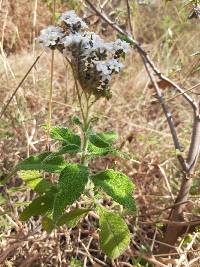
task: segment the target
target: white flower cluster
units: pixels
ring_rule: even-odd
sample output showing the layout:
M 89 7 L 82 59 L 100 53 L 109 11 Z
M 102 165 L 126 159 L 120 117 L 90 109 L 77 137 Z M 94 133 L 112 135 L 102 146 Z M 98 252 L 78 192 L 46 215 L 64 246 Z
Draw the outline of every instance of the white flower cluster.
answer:
M 128 53 L 129 49 L 129 44 L 127 42 L 120 40 L 122 39 L 117 39 L 115 42 L 111 43 L 111 51 L 115 51 L 116 52 L 121 51 L 125 53 Z
M 62 14 L 59 21 L 64 23 L 67 27 L 68 28 L 72 31 L 75 32 L 81 29 L 85 29 L 89 27 L 87 25 L 80 17 L 79 18 L 76 14 L 74 10 L 70 10 L 72 11 L 68 11 L 64 13 L 62 13 Z
M 69 11 L 62 14 L 60 18 L 61 27 L 57 27 L 51 26 L 46 29 L 42 30 L 39 39 L 44 45 L 54 49 L 57 48 L 66 58 L 66 56 L 70 58 L 76 72 L 79 82 L 82 87 L 82 89 L 93 94 L 97 97 L 110 97 L 109 81 L 111 80 L 113 74 L 119 73 L 123 66 L 120 62 L 120 57 L 129 51 L 129 44 L 119 39 L 113 42 L 107 43 L 98 35 L 96 33 L 92 32 L 83 31 L 87 26 L 83 20 L 76 15 L 74 11 Z
M 96 65 L 96 70 L 99 72 L 103 82 L 112 80 L 111 79 L 111 75 L 114 73 L 119 73 L 120 71 L 120 70 L 125 66 L 121 63 L 116 59 L 111 59 L 104 63 L 100 61 L 94 61 L 95 67 Z
M 57 26 L 50 26 L 45 29 L 42 30 L 38 39 L 38 41 L 44 45 L 46 47 L 55 47 L 60 39 L 64 36 L 64 33 L 62 28 Z

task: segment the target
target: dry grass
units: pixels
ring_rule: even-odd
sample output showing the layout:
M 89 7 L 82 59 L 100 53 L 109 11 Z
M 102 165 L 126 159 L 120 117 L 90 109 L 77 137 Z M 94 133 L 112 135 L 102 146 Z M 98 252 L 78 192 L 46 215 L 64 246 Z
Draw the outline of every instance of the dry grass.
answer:
M 132 218 L 128 218 L 130 228 L 134 234 L 134 240 L 131 246 L 133 252 L 141 245 L 152 246 L 155 230 L 160 234 L 159 226 L 143 223 L 160 220 L 159 214 L 151 215 L 173 204 L 173 199 L 176 194 L 181 174 L 176 159 L 170 133 L 160 106 L 154 96 L 153 90 L 148 87 L 149 81 L 138 55 L 134 51 L 126 61 L 127 67 L 122 75 L 113 82 L 113 97 L 109 102 L 101 101 L 98 110 L 93 113 L 101 118 L 99 128 L 114 129 L 120 134 L 119 146 L 123 143 L 123 150 L 132 153 L 137 162 L 130 162 L 114 158 L 110 159 L 106 158 L 98 162 L 96 167 L 100 168 L 114 164 L 132 178 L 136 185 L 135 195 L 141 214 L 146 216 L 137 218 L 134 228 Z M 1 187 L 0 191 L 9 196 L 9 206 L 1 206 L 7 210 L 9 215 L 0 217 L 1 266 L 70 266 L 70 258 L 78 259 L 87 266 L 130 266 L 130 257 L 127 252 L 118 260 L 112 263 L 99 251 L 97 230 L 95 230 L 96 220 L 91 215 L 83 221 L 80 227 L 70 230 L 63 228 L 49 235 L 44 232 L 39 225 L 39 220 L 32 220 L 26 224 L 20 222 L 17 218 L 22 208 L 15 203 L 28 201 L 33 197 L 31 193 L 22 189 L 22 192 L 15 192 L 12 186 L 22 186 L 18 176 L 13 176 L 7 186 Z M 50 67 L 51 53 L 45 53 L 37 65 L 34 74 L 30 74 L 9 107 L 0 125 L 0 174 L 3 178 L 19 160 L 31 154 L 45 150 L 46 135 L 44 130 L 41 126 L 47 123 L 48 103 L 48 98 L 50 82 Z M 136 13 L 134 23 L 136 36 L 144 45 L 160 68 L 183 86 L 189 87 L 199 82 L 197 74 L 190 74 L 198 59 L 189 56 L 199 49 L 199 23 L 189 22 L 184 19 L 185 13 L 177 13 L 179 7 L 169 3 L 168 5 L 160 4 L 152 9 L 140 7 Z M 7 57 L 0 61 L 0 98 L 3 104 L 8 99 L 12 92 L 34 60 L 31 40 L 33 32 L 26 29 L 32 29 L 32 15 L 33 5 L 25 1 L 2 1 L 1 11 L 5 15 L 1 19 L 5 26 L 4 43 L 4 51 L 8 53 Z M 53 111 L 52 124 L 66 125 L 71 114 L 78 113 L 74 90 L 74 83 L 69 69 L 66 69 L 61 56 L 56 53 L 54 69 Z M 187 149 L 191 123 L 191 115 L 185 102 L 179 97 L 169 103 L 183 146 Z M 43 3 L 39 1 L 36 34 L 43 25 L 50 23 L 50 13 Z M 191 265 L 187 265 L 189 261 L 199 257 L 198 252 L 189 254 L 183 260 L 182 266 L 199 266 L 198 261 Z M 190 217 L 192 212 L 198 205 L 196 198 L 191 198 L 186 215 Z M 199 234 L 193 234 L 193 243 L 189 250 L 199 250 Z M 100 33 L 103 26 L 105 35 L 110 35 L 111 30 L 101 23 L 94 26 Z M 185 244 L 178 248 L 179 255 L 175 258 L 180 260 L 182 253 L 188 249 Z M 166 98 L 174 95 L 174 91 L 165 89 Z M 166 219 L 168 214 L 167 209 L 160 218 Z M 169 36 L 168 28 L 172 30 L 173 35 Z M 40 53 L 38 47 L 35 54 Z M 10 12 L 6 14 L 7 6 Z M 197 189 L 195 194 L 200 193 Z

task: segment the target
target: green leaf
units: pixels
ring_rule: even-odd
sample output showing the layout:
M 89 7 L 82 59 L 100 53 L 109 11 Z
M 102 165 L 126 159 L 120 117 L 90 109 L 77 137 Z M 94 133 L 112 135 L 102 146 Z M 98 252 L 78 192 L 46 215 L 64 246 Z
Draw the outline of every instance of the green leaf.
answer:
M 87 158 L 90 159 L 95 158 L 93 157 L 98 157 L 105 156 L 112 152 L 113 150 L 113 148 L 112 147 L 108 147 L 102 148 L 96 146 L 89 142 L 88 145 L 87 154 Z
M 83 124 L 78 116 L 73 116 L 72 118 L 71 116 L 71 121 L 72 123 L 81 127 L 83 127 Z
M 85 215 L 91 210 L 87 209 L 77 209 L 79 208 L 75 209 L 69 212 L 62 215 L 59 219 L 57 223 L 58 226 L 62 226 L 62 225 L 66 224 L 68 227 L 73 228 L 77 225 L 81 218 Z
M 107 132 L 95 133 L 90 133 L 89 135 L 89 139 L 91 143 L 97 147 L 101 148 L 105 148 L 111 146 L 113 142 L 117 139 L 117 134 L 111 131 Z
M 24 171 L 24 170 L 19 172 L 19 176 L 26 184 L 29 188 L 35 191 L 40 194 L 42 194 L 45 192 L 46 192 L 51 189 L 53 185 L 51 182 L 44 179 L 43 178 L 40 173 L 39 171 L 32 170 Z
M 80 146 L 78 146 L 74 144 L 63 144 L 59 149 L 59 153 L 63 154 L 67 153 L 72 154 L 77 153 L 81 151 Z
M 80 147 L 81 145 L 81 139 L 79 135 L 75 134 L 72 130 L 72 129 L 64 127 L 53 127 L 51 130 L 51 138 L 55 140 L 63 141 L 66 144 L 74 144 Z
M 124 174 L 120 172 L 115 171 L 111 169 L 108 169 L 108 170 L 100 172 L 92 176 L 91 177 L 92 181 L 94 182 L 95 186 L 100 188 L 113 198 L 113 200 L 131 211 L 135 211 L 136 207 L 135 202 L 132 196 L 134 188 L 134 185 L 130 179 Z
M 38 183 L 34 189 L 34 191 L 41 195 L 44 193 L 49 192 L 47 191 L 51 190 L 57 191 L 57 188 L 55 184 L 51 183 L 51 182 L 44 179 L 42 180 Z
M 77 164 L 71 164 L 69 163 L 61 173 L 59 178 L 58 187 L 59 192 L 56 195 L 55 201 L 54 205 L 53 218 L 56 219 L 61 215 L 64 210 L 66 206 L 71 204 L 80 197 L 80 195 L 84 192 L 85 186 L 88 181 L 88 171 L 87 167 Z
M 56 173 L 60 173 L 65 167 L 67 163 L 66 162 L 63 157 L 63 156 L 55 154 L 56 153 L 52 153 L 44 159 L 41 164 L 43 170 L 47 172 Z
M 55 228 L 55 224 L 54 224 L 53 220 L 46 216 L 42 218 L 42 226 L 44 230 L 48 233 L 51 233 L 54 228 Z
M 44 159 L 50 155 L 51 155 L 51 152 L 45 152 L 43 153 L 38 155 L 32 156 L 31 156 L 23 161 L 17 164 L 16 169 L 17 170 L 42 170 L 42 164 L 41 164 Z
M 129 35 L 125 35 L 120 33 L 119 33 L 118 32 L 117 37 L 123 41 L 124 41 L 130 44 L 130 45 L 134 45 L 134 40 L 132 40 L 127 36 Z
M 130 241 L 131 236 L 127 225 L 125 221 L 118 214 L 110 212 L 103 208 L 99 208 L 101 209 L 98 209 L 100 228 L 100 246 L 103 252 L 109 257 L 113 259 L 114 259 L 120 256 L 125 250 L 128 246 Z
M 49 191 L 43 195 L 33 200 L 29 205 L 29 206 L 24 209 L 20 216 L 21 221 L 25 221 L 29 219 L 30 217 L 38 215 L 42 215 L 46 213 L 51 210 L 52 210 L 54 201 L 55 193 L 52 189 L 51 191 Z

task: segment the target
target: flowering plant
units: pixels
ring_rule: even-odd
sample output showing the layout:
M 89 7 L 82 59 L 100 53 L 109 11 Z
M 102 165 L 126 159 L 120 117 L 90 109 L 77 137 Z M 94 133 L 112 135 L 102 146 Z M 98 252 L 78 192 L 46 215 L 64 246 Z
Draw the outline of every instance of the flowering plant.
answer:
M 97 98 L 102 97 L 111 98 L 111 93 L 109 87 L 109 83 L 113 75 L 120 72 L 124 65 L 120 61 L 120 57 L 124 56 L 129 51 L 129 44 L 119 38 L 115 42 L 105 43 L 98 35 L 93 32 L 83 31 L 88 28 L 84 21 L 77 16 L 74 11 L 69 11 L 62 14 L 60 20 L 61 27 L 50 26 L 42 31 L 39 40 L 43 45 L 52 49 L 57 49 L 71 62 L 76 78 L 79 82 L 83 90 L 94 95 Z
M 96 213 L 95 217 L 99 217 L 100 239 L 101 248 L 110 258 L 116 258 L 126 249 L 130 241 L 130 233 L 127 225 L 123 218 L 122 206 L 126 211 L 126 213 L 132 213 L 136 211 L 136 206 L 133 197 L 134 184 L 126 175 L 113 169 L 107 169 L 99 172 L 92 168 L 93 160 L 97 157 L 101 157 L 107 155 L 113 155 L 117 157 L 128 157 L 126 155 L 114 147 L 114 143 L 118 137 L 114 131 L 98 132 L 93 129 L 93 119 L 90 115 L 90 111 L 95 102 L 102 97 L 109 99 L 111 95 L 109 84 L 113 75 L 120 72 L 123 66 L 119 59 L 128 52 L 129 46 L 126 42 L 119 39 L 113 42 L 107 43 L 102 40 L 99 36 L 92 32 L 86 31 L 87 27 L 86 23 L 76 15 L 74 11 L 69 11 L 62 14 L 59 21 L 59 26 L 50 26 L 42 31 L 38 39 L 45 47 L 59 50 L 63 55 L 71 66 L 75 80 L 77 94 L 82 118 L 77 117 L 73 117 L 71 121 L 75 125 L 82 131 L 81 137 L 74 129 L 56 126 L 51 128 L 51 138 L 59 142 L 60 144 L 57 151 L 51 152 L 48 151 L 38 155 L 30 157 L 22 162 L 18 163 L 16 167 L 20 176 L 30 188 L 34 190 L 39 195 L 23 211 L 21 215 L 22 220 L 27 220 L 32 216 L 41 215 L 43 228 L 49 232 L 58 227 L 65 225 L 72 228 L 76 226 L 82 217 Z M 53 182 L 46 178 L 43 178 L 42 172 L 54 173 L 59 175 L 58 182 Z M 113 207 L 114 213 L 109 207 L 105 208 L 102 201 L 106 198 L 111 198 L 113 202 Z M 84 201 L 81 206 L 76 202 L 81 196 Z M 80 163 L 76 163 L 78 158 Z

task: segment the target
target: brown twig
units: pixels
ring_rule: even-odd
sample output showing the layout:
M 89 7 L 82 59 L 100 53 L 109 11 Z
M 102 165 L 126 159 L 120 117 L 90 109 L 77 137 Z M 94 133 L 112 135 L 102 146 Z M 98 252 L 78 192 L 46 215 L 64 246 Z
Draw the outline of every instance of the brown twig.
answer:
M 131 34 L 133 34 L 133 29 L 131 19 L 131 10 L 129 0 L 126 0 L 127 10 L 128 15 L 127 13 L 128 17 L 128 21 Z
M 189 92 L 195 89 L 200 86 L 200 83 L 199 83 L 195 85 L 181 93 L 178 94 L 172 97 L 167 99 L 164 101 L 165 103 L 173 100 L 178 97 L 183 95 L 184 93 Z

